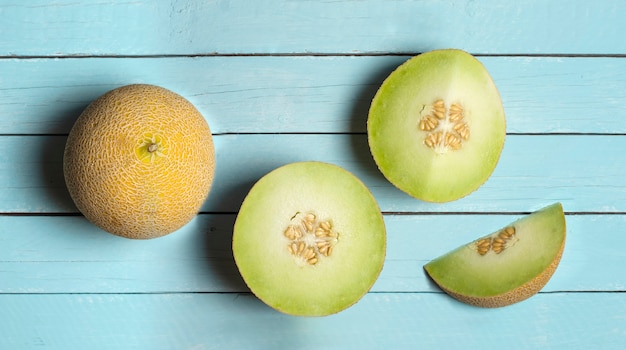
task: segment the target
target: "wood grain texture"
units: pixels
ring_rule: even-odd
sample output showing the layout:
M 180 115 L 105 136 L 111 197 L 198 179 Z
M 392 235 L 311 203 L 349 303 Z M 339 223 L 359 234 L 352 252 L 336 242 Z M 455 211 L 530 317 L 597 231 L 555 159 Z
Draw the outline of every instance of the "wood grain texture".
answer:
M 592 5 L 582 0 L 569 1 L 565 3 L 541 0 L 519 2 L 483 1 L 388 0 L 299 1 L 290 0 L 236 1 L 222 0 L 189 2 L 180 0 L 158 1 L 94 1 L 3 0 L 0 15 L 0 55 L 8 56 L 127 55 L 165 55 L 289 53 L 357 54 L 419 52 L 446 47 L 462 48 L 473 53 L 494 54 L 625 54 L 626 50 L 623 36 L 626 26 L 621 16 L 626 10 L 626 4 L 618 0 L 608 0 Z
M 110 349 L 266 349 L 379 349 L 393 345 L 395 349 L 501 349 L 504 343 L 508 349 L 562 348 L 587 349 L 600 346 L 604 349 L 620 349 L 626 341 L 624 310 L 626 306 L 624 293 L 565 293 L 543 294 L 507 308 L 484 310 L 458 303 L 440 294 L 404 294 L 370 293 L 357 305 L 341 313 L 322 318 L 296 318 L 273 311 L 249 294 L 230 294 L 191 294 L 19 295 L 0 295 L 0 304 L 5 306 L 0 324 L 0 347 L 9 349 L 24 348 L 64 349 L 71 348 Z
M 66 134 L 82 110 L 102 93 L 119 86 L 134 83 L 152 83 L 174 90 L 188 99 L 203 113 L 214 133 L 267 133 L 290 132 L 325 133 L 361 133 L 366 131 L 367 112 L 374 94 L 386 76 L 409 56 L 314 57 L 220 57 L 112 58 L 24 59 L 0 59 L 0 110 L 6 117 L 0 119 L 0 134 Z M 554 57 L 478 57 L 491 74 L 500 92 L 507 117 L 507 133 L 626 133 L 624 102 L 626 98 L 626 58 Z
M 0 227 L 6 227 L 0 235 L 0 271 L 3 277 L 0 286 L 0 293 L 184 293 L 207 292 L 249 292 L 236 268 L 231 251 L 231 240 L 235 214 L 207 214 L 199 216 L 180 230 L 160 239 L 145 241 L 133 241 L 108 234 L 95 228 L 82 217 L 12 216 L 0 216 Z M 387 255 L 384 268 L 372 291 L 380 292 L 442 293 L 424 273 L 422 266 L 435 257 L 507 225 L 522 215 L 425 215 L 385 215 L 388 238 Z M 626 274 L 621 263 L 625 257 L 622 247 L 624 237 L 616 234 L 626 222 L 626 215 L 567 215 L 567 247 L 559 267 L 542 292 L 623 292 L 626 288 Z
M 218 135 L 214 137 L 216 152 L 216 168 L 215 183 L 201 211 L 228 213 L 236 212 L 251 186 L 262 176 L 279 166 L 296 161 L 317 160 L 339 165 L 354 173 L 370 188 L 383 212 L 527 212 L 558 201 L 562 202 L 567 212 L 626 213 L 626 179 L 623 166 L 626 162 L 626 138 L 615 135 L 508 135 L 499 164 L 493 174 L 485 184 L 469 196 L 456 201 L 442 204 L 422 202 L 403 193 L 388 183 L 378 170 L 369 152 L 366 135 L 360 134 L 247 134 L 243 135 Z M 4 184 L 0 189 L 0 213 L 77 213 L 65 186 L 62 171 L 62 157 L 66 136 L 0 136 L 0 182 Z

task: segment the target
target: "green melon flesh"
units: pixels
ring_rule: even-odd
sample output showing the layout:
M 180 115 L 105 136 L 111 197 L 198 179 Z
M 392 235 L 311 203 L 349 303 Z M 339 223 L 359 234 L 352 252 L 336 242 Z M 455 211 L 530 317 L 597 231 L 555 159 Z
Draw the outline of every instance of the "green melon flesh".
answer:
M 403 64 L 390 74 L 380 87 L 371 104 L 367 124 L 369 146 L 376 164 L 385 177 L 396 187 L 414 197 L 428 202 L 448 202 L 465 196 L 479 188 L 489 177 L 495 168 L 500 156 L 505 140 L 505 115 L 500 96 L 492 79 L 483 65 L 471 55 L 461 50 L 449 49 L 428 52 L 414 57 Z M 429 132 L 419 128 L 420 120 L 431 111 L 433 103 L 438 100 L 444 100 L 447 114 L 453 102 L 462 105 L 464 118 L 469 130 L 469 138 L 463 141 L 461 149 L 449 149 L 437 152 L 425 144 Z M 441 129 L 451 134 L 451 123 L 442 123 Z
M 368 292 L 382 270 L 386 248 L 386 234 L 383 218 L 375 199 L 361 181 L 347 171 L 337 166 L 319 162 L 298 162 L 283 166 L 262 177 L 252 188 L 242 204 L 235 223 L 233 237 L 233 251 L 236 264 L 247 285 L 256 296 L 271 307 L 286 314 L 308 316 L 321 316 L 336 313 L 352 305 Z M 287 247 L 293 243 L 284 233 L 289 225 L 299 225 L 306 213 L 314 213 L 317 218 L 333 223 L 332 228 L 338 235 L 330 256 L 319 255 L 319 261 L 312 265 L 291 253 Z
M 499 307 L 509 305 L 524 300 L 535 294 L 548 282 L 558 265 L 565 245 L 566 229 L 565 217 L 560 203 L 556 203 L 522 218 L 507 226 L 515 228 L 515 234 L 511 241 L 511 245 L 498 254 L 491 250 L 482 255 L 477 252 L 477 243 L 484 238 L 495 238 L 500 234 L 500 230 L 456 249 L 427 263 L 424 267 L 429 276 L 447 293 L 465 303 L 485 307 Z

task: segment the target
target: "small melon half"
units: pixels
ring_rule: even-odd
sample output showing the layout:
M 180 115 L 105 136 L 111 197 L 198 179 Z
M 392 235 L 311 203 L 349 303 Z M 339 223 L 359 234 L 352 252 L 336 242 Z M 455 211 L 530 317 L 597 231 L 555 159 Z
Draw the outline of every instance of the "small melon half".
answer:
M 499 93 L 490 75 L 483 65 L 469 53 L 455 49 L 432 51 L 415 56 L 401 65 L 387 77 L 374 97 L 370 107 L 367 125 L 369 147 L 373 157 L 382 174 L 396 187 L 414 197 L 429 202 L 449 202 L 465 196 L 477 189 L 487 180 L 495 168 L 500 156 L 505 140 L 505 114 Z
M 339 312 L 354 304 L 369 291 L 382 270 L 386 248 L 386 233 L 383 218 L 376 201 L 364 184 L 355 176 L 343 168 L 322 162 L 309 161 L 288 164 L 274 170 L 262 177 L 251 189 L 242 204 L 235 223 L 232 243 L 235 262 L 246 284 L 257 297 L 271 307 L 286 314 L 302 316 L 323 316 Z
M 451 296 L 461 301 L 472 305 L 484 307 L 501 307 L 527 299 L 541 290 L 552 276 L 558 266 L 565 246 L 566 224 L 563 209 L 561 203 L 556 203 L 526 216 L 491 234 L 480 238 L 431 261 L 424 266 L 425 270 L 435 283 Z
M 142 239 L 159 237 L 175 231 L 190 221 L 197 213 L 207 197 L 213 180 L 215 168 L 214 144 L 208 124 L 198 110 L 185 98 L 163 87 L 145 84 L 134 84 L 113 89 L 93 101 L 81 114 L 70 131 L 65 148 L 63 168 L 67 188 L 77 207 L 86 218 L 107 232 L 127 238 Z

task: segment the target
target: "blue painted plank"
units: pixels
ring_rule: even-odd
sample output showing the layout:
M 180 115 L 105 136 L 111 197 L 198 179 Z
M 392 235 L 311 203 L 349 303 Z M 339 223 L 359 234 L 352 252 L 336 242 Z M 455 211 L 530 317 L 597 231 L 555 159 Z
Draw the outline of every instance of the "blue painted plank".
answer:
M 231 211 L 236 210 L 253 182 L 276 167 L 290 162 L 308 160 L 319 160 L 339 165 L 354 173 L 365 183 L 375 196 L 382 210 L 386 212 L 515 212 L 532 210 L 557 201 L 562 202 L 568 212 L 626 212 L 626 180 L 622 164 L 626 162 L 626 138 L 620 136 L 556 135 L 508 135 L 499 163 L 490 179 L 477 191 L 462 199 L 444 204 L 422 202 L 402 193 L 384 179 L 374 164 L 364 135 L 225 135 L 216 139 L 217 159 L 217 170 L 214 187 L 203 210 L 208 211 Z
M 339 314 L 321 318 L 306 318 L 283 315 L 271 310 L 249 294 L 181 294 L 117 295 L 0 295 L 0 308 L 4 312 L 0 322 L 0 347 L 4 349 L 153 349 L 383 349 L 391 346 L 395 349 L 500 349 L 504 346 L 509 349 L 622 349 L 626 341 L 626 320 L 622 312 L 626 307 L 626 293 L 566 293 L 544 294 L 512 306 L 499 309 L 481 309 L 461 304 L 442 294 L 377 294 L 367 294 L 359 303 Z
M 515 2 L 465 0 L 452 2 L 404 0 L 338 1 L 238 0 L 200 1 L 113 1 L 96 2 L 84 0 L 70 2 L 42 0 L 3 0 L 0 4 L 0 55 L 10 56 L 33 55 L 164 55 L 270 53 L 342 53 L 346 54 L 416 52 L 445 47 L 457 47 L 476 53 L 501 54 L 625 54 L 626 48 L 623 37 L 626 27 L 622 17 L 626 10 L 626 4 L 618 0 L 607 0 L 590 5 L 587 1 L 575 0 L 566 3 L 538 0 Z
M 43 216 L 0 216 L 0 261 L 0 293 L 161 293 L 184 292 L 248 292 L 237 270 L 231 251 L 231 238 L 235 215 L 212 215 L 202 214 L 178 231 L 162 238 L 146 241 L 134 241 L 107 234 L 86 221 L 82 216 L 57 217 Z M 378 292 L 441 292 L 425 275 L 422 266 L 432 259 L 448 251 L 507 225 L 521 215 L 460 215 L 385 215 L 388 239 L 387 253 L 384 268 L 372 290 Z M 542 292 L 597 291 L 626 291 L 626 272 L 623 268 L 623 247 L 626 242 L 623 228 L 626 224 L 626 215 L 567 215 L 567 243 L 561 264 Z
M 87 104 L 108 90 L 130 83 L 149 83 L 161 85 L 177 92 L 189 99 L 206 117 L 214 133 L 267 133 L 290 132 L 325 133 L 361 133 L 366 131 L 366 121 L 371 99 L 386 76 L 396 67 L 406 60 L 407 56 L 377 56 L 373 57 L 212 57 L 41 59 L 0 59 L 0 110 L 5 117 L 0 119 L 0 134 L 67 134 L 74 121 Z M 626 100 L 626 58 L 507 57 L 478 57 L 490 72 L 500 91 L 507 116 L 507 132 L 515 133 L 626 133 L 625 112 L 622 101 Z
M 215 137 L 216 153 L 216 175 L 210 195 L 202 209 L 206 212 L 236 212 L 252 184 L 268 172 L 289 162 L 309 160 L 318 160 L 340 165 L 357 175 L 372 191 L 383 211 L 392 212 L 526 212 L 557 201 L 563 202 L 566 212 L 626 212 L 626 181 L 623 165 L 626 161 L 626 137 L 590 135 L 509 135 L 498 165 L 490 179 L 479 189 L 465 198 L 444 204 L 422 202 L 402 193 L 390 184 L 377 169 L 370 154 L 365 134 L 349 135 L 269 134 L 265 135 L 219 135 Z M 0 194 L 0 212 L 37 213 L 77 213 L 66 189 L 62 172 L 62 155 L 65 142 L 65 136 L 0 136 Z

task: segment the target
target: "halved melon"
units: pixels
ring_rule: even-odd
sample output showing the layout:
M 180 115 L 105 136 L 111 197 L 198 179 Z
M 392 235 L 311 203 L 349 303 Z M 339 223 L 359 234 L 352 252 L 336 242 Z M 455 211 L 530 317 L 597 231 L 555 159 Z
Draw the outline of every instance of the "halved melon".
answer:
M 269 306 L 286 314 L 305 316 L 323 316 L 338 312 L 356 303 L 373 285 L 382 269 L 385 256 L 386 236 L 383 218 L 376 201 L 364 184 L 349 172 L 337 166 L 320 162 L 296 162 L 277 168 L 260 179 L 252 188 L 242 204 L 235 223 L 233 237 L 233 252 L 236 264 L 244 280 L 254 294 Z
M 505 116 L 501 98 L 491 77 L 483 65 L 469 53 L 454 49 L 430 51 L 412 58 L 400 66 L 385 80 L 372 101 L 369 112 L 367 128 L 369 146 L 374 159 L 382 174 L 396 187 L 414 197 L 429 202 L 446 202 L 458 199 L 476 190 L 487 180 L 495 168 L 500 156 L 505 140 Z
M 425 270 L 435 283 L 451 296 L 461 301 L 472 305 L 484 307 L 499 307 L 509 305 L 527 299 L 541 290 L 552 276 L 558 266 L 565 246 L 566 224 L 563 209 L 561 203 L 556 203 L 524 217 L 489 235 L 480 238 L 431 261 L 424 266 Z

